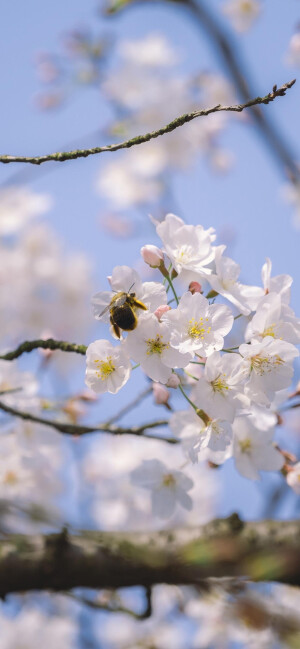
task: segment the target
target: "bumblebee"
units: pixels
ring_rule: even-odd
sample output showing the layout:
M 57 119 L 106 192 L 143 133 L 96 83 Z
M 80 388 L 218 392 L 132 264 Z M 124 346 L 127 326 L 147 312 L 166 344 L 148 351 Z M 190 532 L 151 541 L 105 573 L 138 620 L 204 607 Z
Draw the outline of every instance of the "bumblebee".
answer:
M 100 315 L 102 315 L 109 310 L 110 312 L 110 321 L 114 332 L 120 340 L 121 333 L 120 330 L 131 331 L 136 328 L 138 321 L 136 314 L 136 309 L 147 310 L 147 308 L 144 303 L 137 299 L 135 292 L 130 292 L 132 287 L 131 287 L 128 292 L 119 292 L 114 296 L 109 304 Z

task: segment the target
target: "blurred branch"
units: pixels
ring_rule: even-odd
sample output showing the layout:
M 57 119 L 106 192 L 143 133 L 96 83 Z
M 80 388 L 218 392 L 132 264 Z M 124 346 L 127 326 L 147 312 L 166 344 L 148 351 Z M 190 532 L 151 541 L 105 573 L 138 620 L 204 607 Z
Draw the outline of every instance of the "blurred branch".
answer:
M 190 11 L 197 20 L 201 28 L 203 28 L 215 46 L 223 64 L 226 68 L 239 94 L 244 101 L 248 101 L 255 92 L 248 78 L 248 74 L 243 66 L 241 53 L 234 43 L 234 39 L 210 12 L 210 11 L 201 0 L 176 0 Z M 279 132 L 278 128 L 273 126 L 269 119 L 263 112 L 256 108 L 251 111 L 253 118 L 273 151 L 279 160 L 289 171 L 293 179 L 299 179 L 300 174 L 298 167 L 288 146 Z
M 0 360 L 6 360 L 10 361 L 16 359 L 24 353 L 28 353 L 38 348 L 53 350 L 60 350 L 66 352 L 74 352 L 80 354 L 85 355 L 87 347 L 83 345 L 61 341 L 57 341 L 51 338 L 46 340 L 41 339 L 30 341 L 26 341 L 21 344 L 14 350 L 3 355 L 0 355 Z
M 63 593 L 78 603 L 83 604 L 94 610 L 99 610 L 107 612 L 127 614 L 137 620 L 144 620 L 152 616 L 152 611 L 151 588 L 147 586 L 146 590 L 146 607 L 142 613 L 138 613 L 122 605 L 119 598 L 116 594 L 106 602 L 103 598 L 97 598 L 93 600 L 70 592 Z
M 38 590 L 63 591 L 78 587 L 101 589 L 113 589 L 140 585 L 148 588 L 157 583 L 206 586 L 211 578 L 217 579 L 225 577 L 246 578 L 255 581 L 275 581 L 300 586 L 300 554 L 299 547 L 300 521 L 264 521 L 243 523 L 235 513 L 228 518 L 214 520 L 202 527 L 173 529 L 140 533 L 103 532 L 85 531 L 70 536 L 66 530 L 49 536 L 8 534 L 0 543 L 0 595 L 3 599 L 8 593 Z
M 0 410 L 25 420 L 51 427 L 62 433 L 75 437 L 98 432 L 104 432 L 116 435 L 133 435 L 151 439 L 155 439 L 174 444 L 180 442 L 176 438 L 170 437 L 162 437 L 158 435 L 147 434 L 143 431 L 151 429 L 168 425 L 168 420 L 159 420 L 147 423 L 139 426 L 127 427 L 120 427 L 107 423 L 103 423 L 97 426 L 89 426 L 70 424 L 36 416 L 30 413 L 18 410 L 0 401 Z
M 296 80 L 295 79 L 286 83 L 279 88 L 275 85 L 270 93 L 263 97 L 257 97 L 254 99 L 247 98 L 247 103 L 228 106 L 222 106 L 219 104 L 209 109 L 199 110 L 184 114 L 178 117 L 163 127 L 155 131 L 150 132 L 146 134 L 137 136 L 124 142 L 87 149 L 77 150 L 66 152 L 59 152 L 33 157 L 5 155 L 0 156 L 0 162 L 5 164 L 15 162 L 28 163 L 38 165 L 48 161 L 54 161 L 63 162 L 69 160 L 85 157 L 106 152 L 110 152 L 130 148 L 133 146 L 141 144 L 173 131 L 179 127 L 199 117 L 207 116 L 210 114 L 220 112 L 242 112 L 244 109 L 263 104 L 268 104 L 278 97 L 284 96 L 287 90 L 293 86 Z
M 105 423 L 107 424 L 111 424 L 118 420 L 137 406 L 148 396 L 152 393 L 152 386 L 148 387 L 137 395 L 132 401 L 125 406 L 118 412 Z

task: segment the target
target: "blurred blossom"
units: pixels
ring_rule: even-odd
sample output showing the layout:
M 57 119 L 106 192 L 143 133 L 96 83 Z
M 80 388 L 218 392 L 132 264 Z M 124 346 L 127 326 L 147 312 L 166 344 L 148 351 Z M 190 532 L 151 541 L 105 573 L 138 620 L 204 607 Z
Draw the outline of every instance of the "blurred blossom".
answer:
M 292 36 L 289 45 L 288 51 L 286 56 L 286 60 L 288 64 L 298 67 L 300 67 L 300 30 L 299 30 Z
M 34 193 L 28 187 L 12 185 L 6 188 L 0 189 L 0 236 L 12 235 L 16 234 L 21 230 L 33 219 L 48 211 L 52 204 L 51 198 L 47 195 Z
M 170 397 L 170 393 L 169 392 L 164 385 L 161 384 L 153 381 L 152 385 L 154 400 L 156 404 L 161 405 L 167 405 Z
M 224 14 L 228 16 L 234 28 L 239 32 L 243 32 L 248 30 L 252 25 L 258 17 L 261 11 L 261 3 L 257 0 L 228 0 L 224 5 L 223 10 Z
M 131 40 L 121 42 L 119 48 L 119 52 L 122 58 L 126 61 L 137 65 L 153 67 L 161 67 L 174 65 L 177 62 L 178 58 L 174 50 L 166 40 L 162 34 L 151 33 L 142 40 Z
M 300 183 L 294 182 L 284 186 L 282 189 L 282 194 L 286 201 L 291 204 L 293 208 L 292 223 L 296 229 L 300 229 Z
M 12 617 L 4 615 L 5 607 L 0 612 L 1 640 L 1 649 L 37 649 L 42 646 L 46 649 L 56 649 L 59 647 L 64 647 L 64 649 L 76 649 L 77 645 L 77 624 L 70 614 L 66 617 L 59 615 L 47 615 L 47 613 L 31 606 L 23 607 L 20 612 Z
M 292 467 L 291 467 L 287 475 L 287 482 L 290 487 L 294 490 L 297 495 L 300 495 L 300 462 L 299 462 Z

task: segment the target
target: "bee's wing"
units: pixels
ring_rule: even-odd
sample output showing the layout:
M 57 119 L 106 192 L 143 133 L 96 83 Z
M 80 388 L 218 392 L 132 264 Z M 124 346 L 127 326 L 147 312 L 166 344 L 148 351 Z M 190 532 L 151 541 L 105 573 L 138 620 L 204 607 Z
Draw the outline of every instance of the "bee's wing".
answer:
M 112 301 L 112 305 L 115 307 L 119 307 L 123 306 L 127 299 L 128 296 L 125 292 L 119 295 L 118 294 L 114 297 Z
M 103 291 L 93 296 L 92 301 L 92 306 L 94 317 L 99 320 L 100 319 L 104 320 L 104 322 L 109 322 L 109 317 L 108 313 L 110 308 L 111 302 L 113 296 L 112 292 L 107 291 Z

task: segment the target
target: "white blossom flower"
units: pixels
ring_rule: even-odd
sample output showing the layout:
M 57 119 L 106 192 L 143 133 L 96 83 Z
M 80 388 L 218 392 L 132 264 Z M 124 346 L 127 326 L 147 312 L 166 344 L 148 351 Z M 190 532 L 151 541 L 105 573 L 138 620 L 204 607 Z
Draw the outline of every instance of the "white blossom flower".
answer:
M 256 428 L 247 416 L 242 416 L 236 418 L 233 424 L 234 437 L 233 448 L 233 453 L 237 470 L 245 477 L 249 479 L 256 480 L 260 479 L 259 471 L 279 471 L 282 467 L 284 463 L 283 457 L 278 450 L 275 449 L 272 443 L 274 428 L 262 431 Z
M 116 347 L 106 340 L 97 340 L 89 345 L 87 349 L 86 356 L 87 366 L 85 384 L 97 393 L 109 392 L 114 394 L 118 392 L 129 379 L 131 371 L 131 363 L 124 350 L 124 346 L 121 344 Z
M 196 352 L 206 357 L 214 352 L 222 349 L 224 344 L 224 337 L 231 330 L 233 323 L 233 316 L 228 306 L 214 304 L 210 305 L 208 300 L 202 295 L 198 293 L 192 294 L 188 292 L 183 295 L 177 308 L 167 312 L 161 319 L 168 324 L 172 330 L 171 337 L 171 345 L 183 353 L 192 353 Z
M 294 490 L 297 495 L 300 495 L 300 462 L 298 462 L 298 463 L 291 467 L 287 475 L 286 479 L 289 486 Z
M 37 649 L 43 645 L 46 649 L 57 649 L 57 647 L 64 647 L 64 649 L 73 649 L 76 645 L 77 630 L 77 625 L 71 616 L 55 615 L 49 615 L 37 608 L 29 607 L 22 607 L 21 611 L 13 617 L 4 615 L 4 613 L 0 611 L 1 641 L 1 649 Z
M 146 264 L 150 265 L 150 267 L 154 268 L 158 268 L 160 265 L 163 259 L 163 254 L 161 250 L 156 246 L 149 244 L 147 244 L 141 248 L 141 254 L 143 259 Z
M 144 460 L 141 465 L 131 472 L 131 478 L 134 485 L 142 487 L 151 490 L 152 506 L 153 514 L 161 518 L 169 518 L 174 512 L 177 503 L 187 510 L 192 510 L 192 499 L 187 493 L 193 486 L 193 481 L 181 471 L 169 469 L 163 462 L 155 459 L 151 460 Z
M 234 354 L 221 355 L 218 351 L 210 355 L 206 361 L 203 374 L 196 383 L 192 393 L 191 398 L 197 407 L 203 409 L 210 417 L 223 419 L 232 422 L 239 404 L 235 398 L 243 388 L 241 384 L 243 379 L 241 371 L 242 365 L 242 360 L 239 354 Z
M 127 61 L 139 66 L 147 66 L 155 68 L 158 67 L 174 65 L 177 61 L 177 57 L 174 49 L 170 45 L 163 35 L 159 33 L 151 33 L 141 39 L 131 40 L 125 40 L 120 44 L 119 49 L 120 55 Z
M 251 344 L 242 344 L 239 349 L 240 354 L 244 357 L 244 368 L 246 380 L 245 389 L 245 394 L 251 399 L 261 405 L 269 406 L 274 397 L 274 393 L 288 387 L 291 381 L 293 374 L 293 361 L 299 354 L 295 346 L 287 342 L 280 340 L 274 340 L 271 336 L 267 336 L 260 342 L 251 342 Z
M 300 343 L 300 319 L 297 319 L 293 311 L 287 304 L 283 303 L 280 294 L 272 292 L 264 296 L 258 304 L 256 313 L 248 325 L 245 332 L 245 339 L 247 342 L 254 339 L 261 340 L 266 336 L 270 336 L 275 339 L 281 339 L 296 345 Z
M 261 11 L 261 6 L 259 0 L 228 0 L 223 8 L 224 15 L 225 13 L 231 21 L 235 29 L 239 32 L 243 32 L 248 30 L 252 25 L 259 15 Z
M 143 314 L 139 319 L 138 327 L 133 331 L 128 333 L 127 337 L 124 344 L 128 354 L 135 362 L 139 363 L 147 375 L 153 380 L 165 384 L 172 375 L 172 369 L 185 367 L 191 359 L 191 354 L 187 353 L 183 353 L 173 348 L 170 342 L 171 331 L 169 326 L 164 322 L 159 322 L 154 314 Z
M 211 270 L 207 267 L 214 258 L 214 250 L 211 245 L 215 238 L 214 231 L 212 228 L 206 230 L 200 225 L 195 226 L 191 225 L 186 225 L 183 220 L 173 214 L 167 214 L 164 220 L 156 226 L 156 230 L 164 245 L 164 250 L 178 274 L 184 270 L 205 276 L 210 274 Z
M 115 294 L 119 292 L 133 292 L 138 300 L 144 303 L 150 312 L 154 312 L 160 306 L 167 303 L 167 296 L 166 291 L 163 285 L 157 282 L 146 282 L 142 283 L 141 278 L 135 270 L 127 266 L 116 266 L 113 270 L 112 275 L 108 279 L 111 287 L 111 291 L 103 291 L 94 295 L 92 299 L 92 305 L 95 318 L 105 322 L 109 322 L 110 315 L 109 310 L 103 312 L 110 303 Z
M 15 186 L 1 189 L 0 194 L 0 235 L 9 235 L 16 234 L 22 228 L 32 219 L 46 212 L 51 207 L 51 200 L 49 196 L 41 194 L 33 193 L 30 189 L 25 186 Z
M 262 288 L 253 286 L 243 285 L 238 280 L 240 272 L 240 266 L 230 258 L 222 255 L 226 247 L 222 245 L 215 248 L 215 262 L 216 272 L 208 276 L 208 282 L 215 291 L 233 303 L 242 314 L 247 315 L 254 309 L 258 299 L 262 297 L 264 293 Z
M 169 421 L 169 425 L 174 435 L 181 440 L 184 454 L 194 463 L 198 462 L 198 458 L 202 460 L 206 459 L 219 464 L 223 463 L 232 453 L 232 429 L 230 423 L 219 418 L 212 419 L 208 423 L 204 423 L 200 416 L 193 409 L 174 412 Z
M 266 293 L 274 292 L 281 296 L 282 302 L 288 304 L 290 300 L 290 288 L 292 284 L 293 280 L 291 276 L 284 274 L 273 277 L 271 277 L 272 263 L 270 259 L 266 257 L 266 261 L 262 268 L 262 280 L 264 289 Z M 257 304 L 255 308 L 257 308 Z
M 290 41 L 287 55 L 286 59 L 289 64 L 295 66 L 300 67 L 300 31 L 298 31 L 291 37 Z
M 3 394 L 1 396 L 1 400 L 8 405 L 21 409 L 37 409 L 40 404 L 40 400 L 37 395 L 38 389 L 38 383 L 34 375 L 29 372 L 21 372 L 18 367 L 16 360 L 11 362 L 0 360 L 0 392 L 8 392 L 7 395 Z

